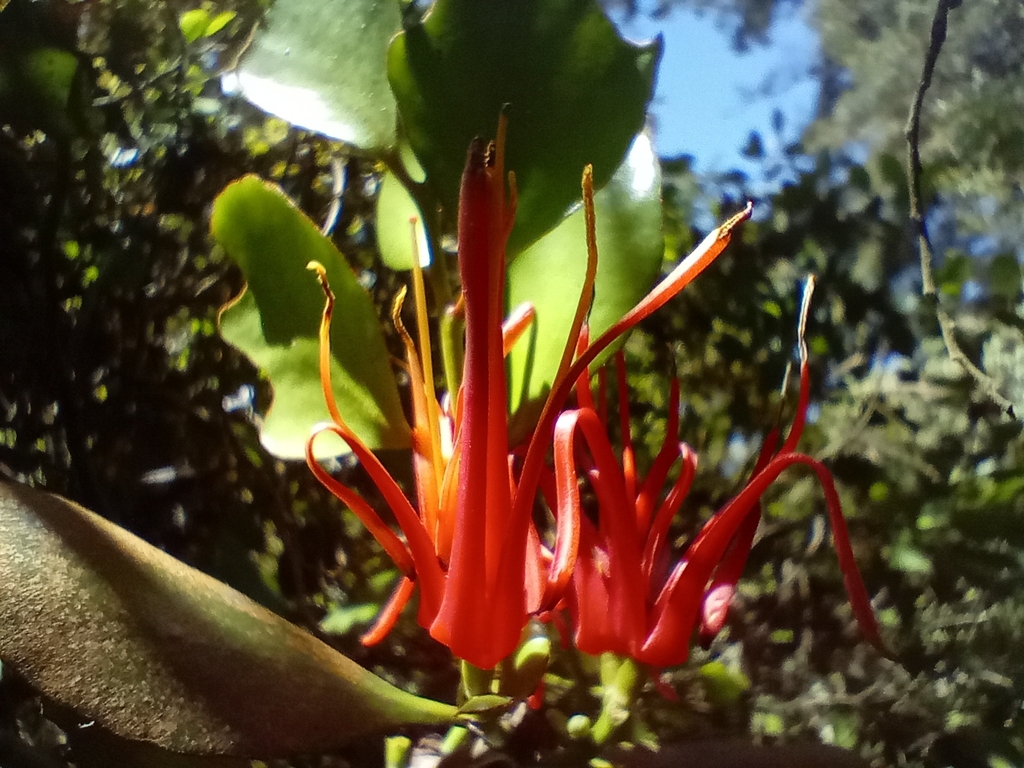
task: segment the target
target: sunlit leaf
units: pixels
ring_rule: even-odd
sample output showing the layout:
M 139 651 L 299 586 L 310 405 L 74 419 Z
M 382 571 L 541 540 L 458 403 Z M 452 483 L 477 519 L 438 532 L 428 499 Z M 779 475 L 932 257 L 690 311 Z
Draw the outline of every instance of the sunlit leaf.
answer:
M 331 751 L 359 735 L 386 731 L 404 722 L 444 723 L 454 717 L 453 707 L 412 696 L 387 684 L 310 635 L 223 584 L 186 565 L 100 517 L 61 498 L 16 485 L 0 483 L 0 656 L 46 695 L 120 736 L 184 753 L 270 757 Z
M 343 635 L 353 630 L 356 626 L 370 624 L 381 610 L 381 605 L 370 603 L 360 603 L 352 605 L 344 605 L 332 607 L 320 622 L 319 627 L 320 631 L 329 634 Z
M 383 262 L 390 268 L 396 270 L 411 270 L 413 263 L 413 240 L 410 220 L 414 218 L 418 220 L 416 246 L 421 265 L 426 266 L 429 262 L 428 244 L 422 223 L 423 215 L 415 201 L 395 174 L 389 171 L 384 174 L 376 203 L 376 228 L 378 248 Z M 425 175 L 411 150 L 402 146 L 401 159 L 411 179 L 416 182 L 423 182 Z
M 261 441 L 270 452 L 282 458 L 301 458 L 313 424 L 329 419 L 318 375 L 318 330 L 325 299 L 315 277 L 305 266 L 312 259 L 324 264 L 337 301 L 332 328 L 333 384 L 339 407 L 349 426 L 372 448 L 395 448 L 408 446 L 409 434 L 376 311 L 371 299 L 333 244 L 274 186 L 251 175 L 228 186 L 216 200 L 210 224 L 215 238 L 242 270 L 248 284 L 247 290 L 220 314 L 221 335 L 244 352 L 267 373 L 274 388 L 274 402 L 261 428 Z M 318 450 L 337 454 L 345 451 L 340 442 L 318 441 Z
M 212 17 L 206 27 L 204 35 L 208 37 L 214 35 L 225 27 L 238 15 L 233 11 L 224 11 Z
M 179 18 L 179 26 L 187 42 L 191 43 L 204 36 L 211 20 L 208 11 L 202 8 L 197 8 L 186 11 Z
M 909 574 L 928 574 L 932 572 L 934 566 L 930 558 L 913 543 L 908 531 L 903 531 L 899 536 L 896 542 L 894 542 L 889 551 L 889 562 L 892 567 Z
M 556 225 L 580 196 L 579 180 L 584 164 L 593 163 L 597 188 L 604 185 L 621 162 L 634 135 L 641 129 L 661 50 L 660 41 L 639 47 L 623 41 L 594 0 L 555 0 L 525 3 L 514 0 L 438 0 L 423 22 L 397 36 L 388 53 L 388 74 L 398 102 L 405 133 L 445 206 L 454 212 L 467 149 L 473 137 L 493 137 L 502 105 L 510 104 L 506 167 L 516 172 L 520 203 L 509 249 L 516 252 Z
M 567 337 L 585 275 L 587 259 L 584 215 L 581 208 L 541 239 L 513 259 L 508 272 L 508 304 L 511 309 L 528 301 L 537 308 L 534 324 L 513 349 L 509 359 L 511 409 L 514 414 L 513 431 L 521 436 L 531 427 L 556 372 Z M 599 256 L 594 299 L 589 319 L 592 339 L 607 329 L 644 296 L 658 276 L 664 255 L 661 221 L 661 177 L 659 164 L 647 134 L 638 135 L 626 159 L 609 183 L 594 196 Z
M 398 3 L 394 0 L 282 0 L 275 2 L 236 71 L 243 95 L 256 106 L 293 124 L 372 152 L 394 145 L 396 138 L 396 105 L 385 75 L 385 60 L 388 43 L 402 25 Z

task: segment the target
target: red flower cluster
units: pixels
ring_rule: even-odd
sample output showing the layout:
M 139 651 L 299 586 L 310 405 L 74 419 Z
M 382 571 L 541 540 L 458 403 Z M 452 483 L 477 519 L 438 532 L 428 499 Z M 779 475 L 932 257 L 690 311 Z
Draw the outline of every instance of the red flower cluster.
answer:
M 702 632 L 712 634 L 721 628 L 760 520 L 760 497 L 787 467 L 800 463 L 815 471 L 823 487 L 839 559 L 855 615 L 865 636 L 877 646 L 882 644 L 867 594 L 856 567 L 838 497 L 830 472 L 820 462 L 795 450 L 803 429 L 809 398 L 807 351 L 803 336 L 813 283 L 808 280 L 799 323 L 800 393 L 794 422 L 784 443 L 777 448 L 778 431 L 768 436 L 752 476 L 743 489 L 707 522 L 685 552 L 673 564 L 668 545 L 669 527 L 689 491 L 697 466 L 697 455 L 688 445 L 677 441 L 679 394 L 678 383 L 672 385 L 666 436 L 646 478 L 638 478 L 633 457 L 623 356 L 616 356 L 619 409 L 624 446 L 618 459 L 609 440 L 606 419 L 594 402 L 587 374 L 581 377 L 576 390 L 579 407 L 560 414 L 555 431 L 555 451 L 559 490 L 570 500 L 569 509 L 560 512 L 580 517 L 579 555 L 575 565 L 568 602 L 578 649 L 593 654 L 612 652 L 659 668 L 679 664 L 686 660 L 694 629 L 700 620 Z M 596 524 L 579 512 L 579 463 L 566 461 L 583 455 L 581 470 L 597 501 Z M 671 468 L 678 462 L 681 468 L 666 495 L 661 496 Z M 578 432 L 586 451 L 577 450 L 573 443 Z
M 735 581 L 756 522 L 757 501 L 769 483 L 790 464 L 805 463 L 821 476 L 855 612 L 871 639 L 878 638 L 870 608 L 853 561 L 831 479 L 822 464 L 794 451 L 807 404 L 806 365 L 801 366 L 801 397 L 797 421 L 783 447 L 763 464 L 744 490 L 713 519 L 666 578 L 661 572 L 669 523 L 683 499 L 696 466 L 696 456 L 671 436 L 647 479 L 639 486 L 628 447 L 618 463 L 590 394 L 588 367 L 607 346 L 671 299 L 724 250 L 736 226 L 751 215 L 749 206 L 713 232 L 631 311 L 592 344 L 586 344 L 585 319 L 590 305 L 597 262 L 590 169 L 583 176 L 588 228 L 588 275 L 559 371 L 533 434 L 523 452 L 509 453 L 505 354 L 514 332 L 504 327 L 505 244 L 513 222 L 515 199 L 514 175 L 508 174 L 510 202 L 506 200 L 502 120 L 497 141 L 486 147 L 476 141 L 470 149 L 462 183 L 458 223 L 459 261 L 465 322 L 465 360 L 460 390 L 441 403 L 435 394 L 421 273 L 414 266 L 413 285 L 417 306 L 419 350 L 399 320 L 400 296 L 393 317 L 405 344 L 414 413 L 413 442 L 416 505 L 409 499 L 378 459 L 341 420 L 331 388 L 329 334 L 333 300 L 321 273 L 327 301 L 320 333 L 321 381 L 333 422 L 318 426 L 307 445 L 307 462 L 317 477 L 361 519 L 403 573 L 398 588 L 363 642 L 373 643 L 387 634 L 418 584 L 420 591 L 418 622 L 462 660 L 490 669 L 516 649 L 529 616 L 567 605 L 576 624 L 577 645 L 586 652 L 613 651 L 661 666 L 685 659 L 690 635 L 710 578 L 716 573 L 726 588 Z M 400 538 L 358 493 L 336 480 L 313 458 L 313 442 L 324 431 L 341 437 L 369 473 L 405 536 Z M 553 450 L 556 528 L 550 550 L 533 523 L 534 505 L 553 472 L 545 462 Z M 583 471 L 598 497 L 597 525 L 581 514 L 575 441 L 582 434 L 590 458 Z M 666 499 L 654 509 L 672 464 L 681 457 L 683 470 Z M 728 604 L 726 593 L 715 587 L 707 605 Z M 579 407 L 562 412 L 575 385 Z M 732 539 L 738 539 L 731 555 L 726 552 Z

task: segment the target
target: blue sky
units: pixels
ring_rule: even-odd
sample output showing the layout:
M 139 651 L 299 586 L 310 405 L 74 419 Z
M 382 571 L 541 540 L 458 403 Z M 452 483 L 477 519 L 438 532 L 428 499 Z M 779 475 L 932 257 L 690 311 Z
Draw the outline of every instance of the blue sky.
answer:
M 772 45 L 754 48 L 742 55 L 732 50 L 730 29 L 720 27 L 714 14 L 699 15 L 687 10 L 676 10 L 666 19 L 652 21 L 641 13 L 630 23 L 619 21 L 624 36 L 634 40 L 648 39 L 660 32 L 665 36 L 665 47 L 653 109 L 657 150 L 662 156 L 693 154 L 698 172 L 717 172 L 737 168 L 749 171 L 754 168 L 739 154 L 752 130 L 758 130 L 769 147 L 772 141 L 771 114 L 776 107 L 785 115 L 784 135 L 787 142 L 797 138 L 815 111 L 817 86 L 809 71 L 818 53 L 817 35 L 794 10 L 776 21 L 771 31 Z

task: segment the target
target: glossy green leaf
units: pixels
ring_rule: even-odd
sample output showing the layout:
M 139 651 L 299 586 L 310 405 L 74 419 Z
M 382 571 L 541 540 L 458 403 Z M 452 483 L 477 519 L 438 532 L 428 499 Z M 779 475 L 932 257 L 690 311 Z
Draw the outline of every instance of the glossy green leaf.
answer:
M 534 324 L 517 343 L 509 357 L 511 410 L 513 434 L 523 436 L 530 429 L 551 386 L 568 334 L 583 284 L 587 260 L 585 222 L 580 208 L 551 232 L 514 258 L 508 269 L 507 297 L 509 309 L 530 302 L 537 309 Z M 647 134 L 640 134 L 609 184 L 595 195 L 598 259 L 594 299 L 589 317 L 591 338 L 595 338 L 628 311 L 646 294 L 659 274 L 664 255 L 661 221 L 661 180 L 660 165 Z M 596 361 L 597 367 L 610 351 Z
M 579 197 L 579 178 L 584 164 L 593 163 L 597 187 L 603 186 L 620 164 L 634 135 L 641 129 L 661 49 L 660 41 L 638 47 L 622 40 L 595 0 L 553 0 L 525 3 L 518 0 L 438 0 L 424 21 L 395 38 L 388 53 L 388 74 L 398 102 L 404 130 L 444 205 L 456 211 L 459 186 L 468 146 L 474 137 L 494 137 L 501 105 L 510 104 L 506 167 L 516 172 L 519 195 L 517 218 L 509 248 L 515 253 L 555 226 Z
M 392 146 L 396 140 L 396 106 L 386 78 L 385 61 L 388 44 L 402 24 L 397 0 L 281 0 L 273 4 L 237 70 L 241 93 L 256 106 L 293 124 L 372 152 Z
M 409 446 L 409 434 L 376 311 L 371 299 L 337 249 L 276 187 L 251 175 L 231 184 L 216 198 L 210 227 L 218 242 L 241 268 L 248 284 L 247 290 L 220 314 L 221 335 L 246 354 L 267 373 L 274 388 L 274 402 L 261 428 L 261 441 L 270 452 L 282 458 L 301 458 L 312 426 L 329 419 L 318 375 L 318 333 L 324 298 L 314 274 L 305 267 L 311 259 L 324 264 L 336 299 L 331 338 L 333 359 L 332 380 L 339 408 L 349 427 L 372 448 L 397 448 Z M 323 440 L 317 442 L 317 452 L 339 454 L 347 451 L 340 441 Z
M 387 684 L 310 635 L 214 579 L 187 566 L 108 521 L 64 499 L 21 486 L 0 483 L 0 655 L 46 695 L 118 735 L 182 753 L 268 757 L 331 751 L 357 736 L 389 730 L 404 722 L 445 723 L 456 715 L 453 707 L 413 696 Z

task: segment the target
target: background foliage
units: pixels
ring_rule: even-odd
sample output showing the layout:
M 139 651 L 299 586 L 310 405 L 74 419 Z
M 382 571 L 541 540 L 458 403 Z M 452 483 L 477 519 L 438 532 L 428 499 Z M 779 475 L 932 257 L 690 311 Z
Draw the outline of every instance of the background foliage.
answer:
M 920 0 L 850 4 L 823 0 L 805 7 L 822 35 L 820 116 L 800 143 L 765 157 L 755 139 L 747 147 L 778 191 L 738 174 L 696 179 L 685 157 L 663 163 L 668 260 L 687 252 L 706 216 L 752 196 L 758 203 L 756 219 L 719 263 L 628 342 L 635 433 L 651 435 L 646 462 L 662 437 L 669 376 L 679 376 L 684 396 L 682 436 L 701 452 L 701 471 L 678 532 L 683 537 L 735 490 L 753 462 L 761 435 L 779 420 L 779 388 L 792 348 L 798 277 L 813 270 L 820 278 L 810 331 L 816 413 L 803 448 L 827 460 L 840 482 L 855 547 L 899 663 L 879 658 L 855 637 L 814 485 L 798 474 L 775 486 L 727 632 L 662 679 L 684 702 L 670 705 L 652 688 L 644 693 L 645 726 L 663 737 L 752 733 L 763 739 L 809 737 L 851 748 L 883 765 L 1019 765 L 1024 759 L 1024 671 L 1017 650 L 1024 641 L 1024 456 L 1019 423 L 990 404 L 945 352 L 930 307 L 919 299 L 917 254 L 910 230 L 902 131 L 922 66 L 934 4 Z M 215 335 L 215 312 L 241 286 L 241 276 L 210 243 L 210 203 L 226 184 L 250 171 L 278 182 L 316 222 L 332 205 L 332 161 L 346 164 L 348 179 L 332 240 L 358 268 L 378 307 L 386 307 L 399 278 L 376 262 L 373 207 L 382 169 L 221 93 L 218 73 L 230 65 L 262 9 L 257 2 L 210 2 L 209 13 L 236 12 L 219 31 L 185 36 L 178 19 L 193 6 L 178 2 L 11 0 L 0 22 L 0 474 L 67 495 L 311 629 L 387 679 L 429 696 L 451 698 L 457 676 L 446 655 L 409 621 L 373 650 L 360 647 L 355 636 L 391 584 L 385 556 L 300 465 L 274 460 L 261 448 L 254 425 L 267 410 L 270 389 L 250 363 Z M 1012 0 L 979 0 L 955 9 L 925 113 L 924 178 L 943 305 L 954 315 L 962 347 L 1014 403 L 1021 403 L 1021 183 L 1024 11 Z M 55 730 L 53 712 L 6 670 L 0 682 L 0 756 L 12 765 L 87 763 L 96 752 L 82 729 Z M 557 754 L 560 716 L 594 708 L 594 669 L 567 653 L 558 658 L 548 697 L 553 716 L 528 715 L 503 748 L 517 761 Z M 757 44 L 785 2 L 699 0 L 735 27 L 739 44 Z

